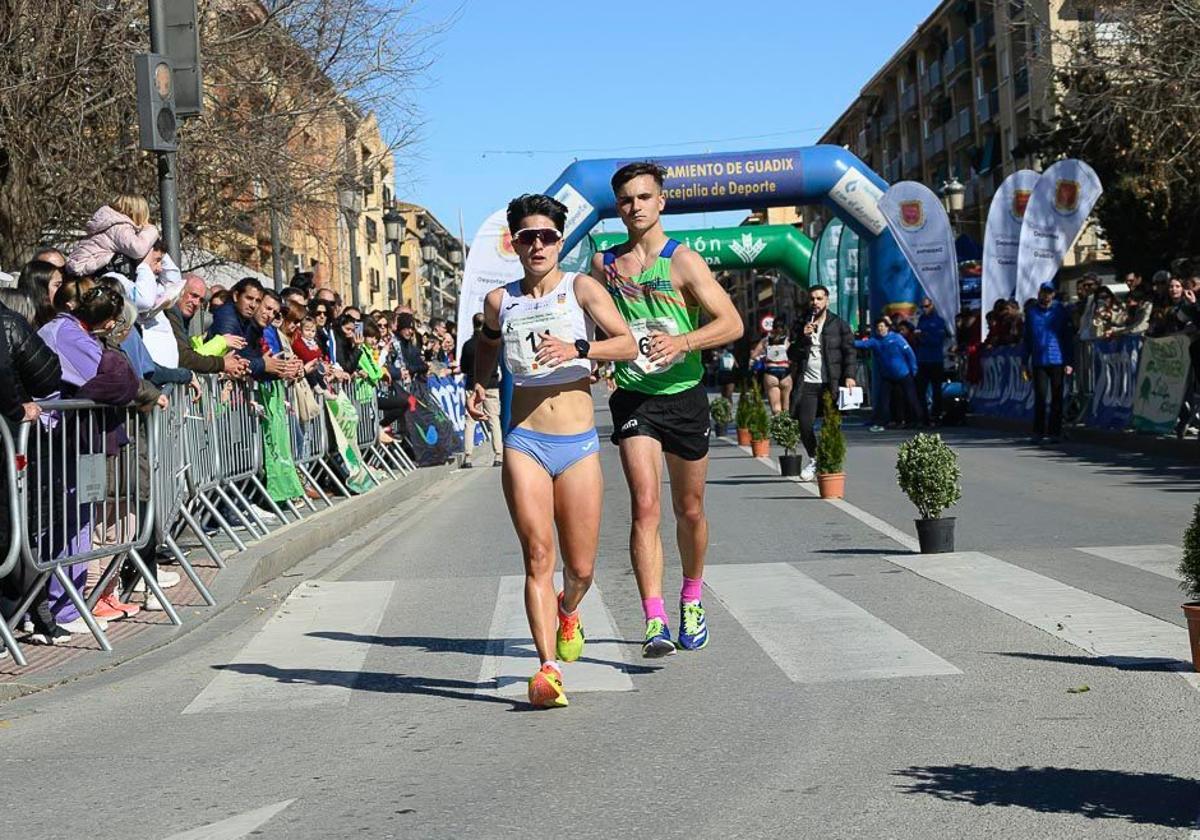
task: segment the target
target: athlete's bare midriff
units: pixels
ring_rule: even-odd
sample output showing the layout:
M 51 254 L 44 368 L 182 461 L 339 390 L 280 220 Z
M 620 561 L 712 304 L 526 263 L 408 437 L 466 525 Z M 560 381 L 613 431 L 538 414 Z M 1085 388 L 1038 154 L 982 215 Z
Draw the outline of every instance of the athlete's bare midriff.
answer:
M 514 388 L 511 407 L 512 426 L 546 434 L 559 435 L 581 434 L 594 427 L 594 409 L 590 386 L 590 378 L 583 377 L 573 382 L 542 387 L 526 386 Z

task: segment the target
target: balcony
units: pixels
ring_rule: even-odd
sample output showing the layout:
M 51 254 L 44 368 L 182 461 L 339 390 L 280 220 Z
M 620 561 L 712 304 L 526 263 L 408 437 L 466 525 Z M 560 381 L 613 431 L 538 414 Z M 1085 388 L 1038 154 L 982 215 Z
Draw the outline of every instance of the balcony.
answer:
M 946 52 L 942 60 L 942 72 L 945 79 L 949 81 L 961 70 L 967 68 L 969 55 L 967 40 L 965 36 L 956 40 Z
M 880 133 L 886 132 L 897 124 L 897 114 L 893 111 L 889 111 L 884 113 L 880 116 L 878 126 Z
M 972 128 L 971 113 L 969 108 L 963 108 L 958 113 L 956 117 L 951 119 L 947 124 L 947 132 L 950 136 L 950 142 L 956 142 L 972 135 Z
M 993 15 L 986 15 L 978 21 L 972 27 L 972 39 L 976 52 L 979 52 L 986 48 L 994 39 L 995 29 Z
M 903 172 L 906 174 L 919 170 L 920 166 L 920 156 L 918 150 L 913 148 L 903 154 L 902 158 L 903 166 Z
M 900 111 L 906 113 L 913 110 L 917 107 L 917 90 L 915 86 L 909 86 L 900 97 Z
M 1009 0 L 1008 13 L 1010 21 L 1015 21 L 1023 19 L 1026 5 L 1025 0 Z
M 988 93 L 978 98 L 977 103 L 978 118 L 981 125 L 986 123 L 998 117 L 999 109 L 999 94 L 998 89 L 993 89 Z
M 926 93 L 930 93 L 942 90 L 942 62 L 935 61 L 931 63 L 926 73 L 921 76 L 920 84 L 922 92 Z
M 1027 67 L 1023 67 L 1014 74 L 1014 100 L 1018 100 L 1028 95 L 1030 88 L 1029 72 Z
M 945 151 L 945 141 L 944 132 L 942 127 L 938 127 L 931 132 L 929 137 L 925 138 L 924 145 L 925 157 L 929 159 Z

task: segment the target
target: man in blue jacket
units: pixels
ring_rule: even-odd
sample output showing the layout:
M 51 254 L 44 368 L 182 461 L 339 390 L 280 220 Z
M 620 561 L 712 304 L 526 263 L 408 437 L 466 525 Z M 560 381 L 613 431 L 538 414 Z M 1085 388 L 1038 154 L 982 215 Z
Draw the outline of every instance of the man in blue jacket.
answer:
M 934 422 L 940 422 L 942 415 L 942 387 L 945 377 L 945 361 L 944 346 L 948 331 L 945 320 L 936 312 L 932 300 L 926 296 L 921 303 L 922 313 L 918 320 L 916 354 L 917 361 L 916 388 L 919 404 L 923 410 L 922 415 L 930 426 Z M 929 404 L 927 392 L 932 385 L 932 411 L 924 411 Z
M 876 336 L 855 341 L 855 348 L 874 350 L 875 370 L 882 380 L 878 389 L 878 399 L 872 419 L 871 432 L 882 432 L 890 417 L 890 407 L 893 389 L 897 389 L 907 405 L 907 417 L 917 418 L 922 416 L 918 403 L 914 378 L 917 371 L 917 359 L 910 345 L 902 336 L 891 331 L 891 321 L 885 317 L 876 322 Z M 910 421 L 907 425 L 911 427 L 914 423 Z
M 1071 375 L 1073 360 L 1072 321 L 1070 313 L 1062 303 L 1055 300 L 1055 287 L 1050 281 L 1040 286 L 1037 301 L 1027 308 L 1024 332 L 1024 373 L 1032 376 L 1035 402 L 1032 441 L 1040 444 L 1047 436 L 1050 443 L 1057 443 L 1062 436 L 1064 376 Z M 1048 389 L 1050 400 L 1050 413 L 1048 427 L 1045 408 Z
M 257 380 L 285 374 L 287 366 L 284 360 L 273 355 L 264 355 L 262 347 L 263 330 L 255 318 L 264 298 L 264 289 L 260 282 L 252 277 L 246 277 L 235 284 L 231 291 L 232 300 L 213 311 L 213 321 L 206 337 L 210 339 L 216 335 L 235 335 L 245 339 L 245 345 L 236 353 L 250 364 L 250 375 Z

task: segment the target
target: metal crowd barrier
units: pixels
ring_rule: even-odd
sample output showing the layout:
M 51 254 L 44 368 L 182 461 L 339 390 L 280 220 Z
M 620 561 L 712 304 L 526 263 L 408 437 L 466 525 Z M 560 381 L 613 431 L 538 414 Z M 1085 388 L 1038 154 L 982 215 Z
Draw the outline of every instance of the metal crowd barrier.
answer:
M 248 489 L 261 496 L 283 523 L 288 520 L 266 491 L 262 478 L 264 459 L 262 415 L 254 383 L 233 382 L 214 376 L 201 376 L 199 397 L 185 387 L 168 394 L 168 408 L 141 412 L 132 406 L 114 407 L 83 400 L 39 401 L 43 414 L 39 421 L 21 424 L 15 437 L 0 420 L 0 446 L 5 465 L 4 480 L 11 503 L 8 516 L 12 533 L 6 553 L 0 553 L 0 578 L 12 572 L 22 559 L 36 574 L 36 580 L 22 593 L 19 604 L 7 621 L 0 620 L 0 640 L 19 666 L 27 665 L 11 630 L 29 610 L 51 578 L 57 581 L 103 650 L 113 650 L 91 610 L 126 560 L 131 562 L 174 625 L 181 620 L 139 552 L 163 547 L 172 554 L 208 605 L 216 603 L 175 539 L 182 528 L 190 528 L 219 568 L 226 565 L 205 531 L 203 519 L 211 519 L 240 551 L 247 547 L 227 517 L 231 515 L 254 540 L 270 533 L 247 496 Z M 323 476 L 344 498 L 352 495 L 329 462 L 332 442 L 324 395 L 315 394 L 320 412 L 302 423 L 295 411 L 295 386 L 289 383 L 285 390 L 295 465 L 329 508 L 334 504 L 317 479 Z M 376 394 L 343 389 L 358 413 L 356 440 L 367 458 L 394 477 L 416 468 L 399 447 L 378 442 L 379 410 Z M 99 581 L 86 598 L 66 567 L 99 559 L 105 564 Z
M 54 400 L 40 402 L 43 414 L 40 420 L 21 425 L 16 445 L 17 456 L 24 459 L 25 468 L 18 473 L 17 497 L 21 513 L 21 552 L 24 559 L 40 576 L 24 595 L 12 621 L 25 613 L 51 576 L 58 582 L 103 650 L 111 652 L 111 646 L 92 613 L 92 607 L 127 558 L 133 563 L 174 624 L 181 622 L 136 549 L 150 541 L 155 502 L 150 479 L 156 449 L 155 415 L 127 407 L 100 406 L 87 400 Z M 101 559 L 108 562 L 88 602 L 63 567 Z
M 7 507 L 9 532 L 8 544 L 3 558 L 0 562 L 0 579 L 8 575 L 15 567 L 20 555 L 21 512 L 18 493 L 18 470 L 22 467 L 18 462 L 14 441 L 6 420 L 0 417 L 0 454 L 4 461 L 4 488 Z M 0 640 L 19 666 L 23 667 L 27 664 L 6 622 L 0 616 Z
M 329 451 L 330 434 L 324 393 L 313 392 L 320 411 L 307 421 L 301 421 L 295 410 L 289 411 L 294 461 L 298 469 L 320 496 L 327 507 L 332 507 L 333 503 L 318 481 L 315 471 L 320 470 L 338 490 L 343 497 L 350 497 L 350 493 L 326 461 Z M 294 384 L 288 383 L 287 398 L 289 405 L 296 406 L 296 388 Z

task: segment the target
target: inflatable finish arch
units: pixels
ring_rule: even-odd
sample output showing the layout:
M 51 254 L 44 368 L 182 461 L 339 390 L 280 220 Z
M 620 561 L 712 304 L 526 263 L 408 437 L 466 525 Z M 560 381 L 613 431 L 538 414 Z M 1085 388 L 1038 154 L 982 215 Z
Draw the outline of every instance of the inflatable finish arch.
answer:
M 734 209 L 823 203 L 868 243 L 871 282 L 869 307 L 873 313 L 914 308 L 920 294 L 917 281 L 889 231 L 877 205 L 888 184 L 848 150 L 830 144 L 812 147 L 652 158 L 665 168 L 666 213 L 687 213 Z M 616 204 L 610 183 L 612 175 L 630 159 L 601 159 L 573 162 L 546 191 L 568 207 L 564 253 L 570 251 L 603 218 L 616 218 Z
M 668 236 L 683 243 L 703 257 L 710 267 L 715 269 L 732 270 L 751 268 L 777 268 L 797 284 L 807 287 L 814 243 L 806 234 L 791 225 L 754 225 L 749 226 L 678 231 L 668 231 Z M 626 241 L 627 233 L 592 234 L 591 241 L 597 251 L 605 250 Z

